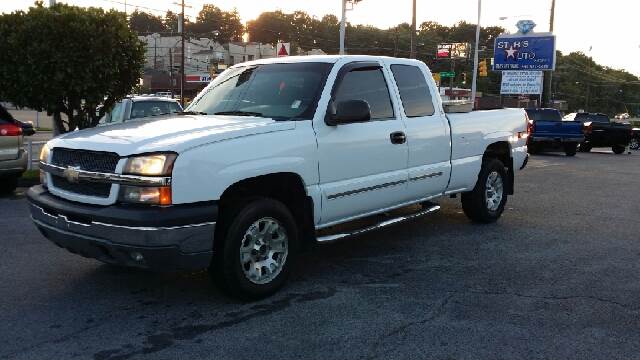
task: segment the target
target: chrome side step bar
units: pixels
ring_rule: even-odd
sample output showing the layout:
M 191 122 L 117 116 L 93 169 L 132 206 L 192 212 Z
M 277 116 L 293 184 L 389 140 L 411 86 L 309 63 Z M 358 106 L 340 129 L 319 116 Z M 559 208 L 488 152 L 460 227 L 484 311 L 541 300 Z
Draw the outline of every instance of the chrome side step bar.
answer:
M 417 212 L 393 218 L 359 229 L 347 232 L 343 232 L 335 234 L 326 235 L 317 237 L 317 242 L 324 242 L 333 241 L 365 233 L 387 227 L 392 225 L 401 223 L 436 212 L 440 210 L 440 205 L 434 204 L 429 204 Z

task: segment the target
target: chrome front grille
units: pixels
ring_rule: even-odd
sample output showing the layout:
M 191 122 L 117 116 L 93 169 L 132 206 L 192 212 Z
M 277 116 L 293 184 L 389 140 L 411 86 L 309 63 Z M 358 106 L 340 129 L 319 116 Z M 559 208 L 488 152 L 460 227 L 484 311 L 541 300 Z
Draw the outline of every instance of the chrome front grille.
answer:
M 83 170 L 88 171 L 110 173 L 114 173 L 120 157 L 116 153 L 61 148 L 54 148 L 52 151 L 51 164 L 63 167 L 77 167 Z
M 82 195 L 106 198 L 110 196 L 111 184 L 99 183 L 88 182 L 82 181 L 76 183 L 68 182 L 65 178 L 53 175 L 52 176 L 52 185 L 57 189 Z
M 110 152 L 106 152 L 60 148 L 52 148 L 51 164 L 63 168 L 72 167 L 77 169 L 91 172 L 108 173 L 115 173 L 116 167 L 120 158 L 118 154 Z M 81 195 L 103 198 L 109 197 L 112 184 L 86 181 L 79 181 L 65 178 L 63 174 L 57 174 L 51 173 L 51 186 L 57 189 L 68 192 Z

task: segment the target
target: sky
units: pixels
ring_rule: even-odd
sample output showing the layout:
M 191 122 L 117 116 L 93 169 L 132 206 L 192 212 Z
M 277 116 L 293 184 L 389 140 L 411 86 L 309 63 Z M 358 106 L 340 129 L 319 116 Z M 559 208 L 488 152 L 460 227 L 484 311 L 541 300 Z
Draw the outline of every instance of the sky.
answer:
M 556 0 L 556 9 L 554 31 L 557 37 L 557 49 L 565 53 L 579 51 L 591 56 L 600 64 L 619 69 L 624 69 L 640 77 L 640 31 L 637 24 L 640 11 L 640 0 L 610 0 L 606 1 L 584 0 Z M 287 12 L 302 10 L 319 18 L 326 14 L 334 14 L 340 18 L 341 0 L 185 0 L 192 7 L 186 11 L 188 16 L 195 16 L 204 3 L 211 3 L 225 10 L 236 8 L 245 22 L 254 18 L 264 11 L 280 10 Z M 500 25 L 515 33 L 515 22 L 524 19 L 532 20 L 538 24 L 534 31 L 548 31 L 551 0 L 482 0 L 482 26 Z M 365 24 L 385 28 L 392 27 L 399 23 L 411 21 L 411 0 L 363 0 L 347 13 L 348 21 L 354 24 Z M 478 0 L 417 0 L 417 22 L 434 21 L 447 25 L 463 20 L 473 23 L 477 21 Z M 82 6 L 99 6 L 124 11 L 126 1 L 128 14 L 136 8 L 159 15 L 170 9 L 178 13 L 177 0 L 58 0 L 65 3 Z M 0 0 L 0 12 L 9 12 L 20 9 L 26 10 L 34 0 Z

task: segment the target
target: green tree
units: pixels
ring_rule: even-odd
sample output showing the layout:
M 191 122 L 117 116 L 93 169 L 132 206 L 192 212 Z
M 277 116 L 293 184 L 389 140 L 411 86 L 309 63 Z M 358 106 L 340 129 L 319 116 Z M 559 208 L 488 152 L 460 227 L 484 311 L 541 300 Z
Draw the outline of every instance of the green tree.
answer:
M 165 15 L 164 20 L 163 18 L 163 23 L 166 30 L 173 33 L 177 33 L 178 31 L 178 14 L 175 13 L 169 10 Z
M 133 30 L 140 34 L 151 33 L 158 33 L 166 31 L 166 28 L 161 17 L 150 14 L 145 12 L 141 12 L 136 9 L 129 17 L 129 27 Z
M 291 41 L 293 34 L 295 30 L 292 24 L 292 15 L 283 13 L 284 12 L 277 10 L 279 11 L 268 12 L 264 12 L 259 15 L 258 18 L 248 22 L 247 29 L 251 41 L 275 44 L 278 40 L 287 42 Z
M 223 41 L 240 41 L 244 32 L 244 28 L 241 22 L 240 17 L 236 9 L 229 12 L 221 10 L 220 8 L 211 4 L 204 4 L 195 21 L 188 30 L 196 35 L 207 36 L 211 36 L 211 33 L 218 32 L 217 38 Z
M 59 3 L 50 9 L 39 5 L 30 8 L 28 12 L 16 12 L 0 16 L 0 52 L 3 56 L 0 68 L 0 98 L 21 107 L 27 107 L 52 114 L 56 125 L 61 132 L 96 125 L 99 117 L 96 113 L 97 105 L 103 104 L 102 113 L 128 94 L 141 78 L 144 61 L 144 46 L 129 28 L 124 14 L 113 10 L 106 12 L 99 8 L 83 8 Z M 63 122 L 61 114 L 67 115 Z

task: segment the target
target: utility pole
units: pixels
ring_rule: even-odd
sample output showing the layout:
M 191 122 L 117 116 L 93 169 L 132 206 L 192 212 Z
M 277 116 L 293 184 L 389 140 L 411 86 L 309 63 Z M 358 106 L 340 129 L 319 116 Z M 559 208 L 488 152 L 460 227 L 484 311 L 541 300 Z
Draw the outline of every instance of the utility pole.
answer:
M 185 13 L 184 8 L 185 10 L 185 4 L 183 0 L 181 2 L 181 20 L 180 18 L 181 26 L 181 62 L 180 95 L 180 102 L 183 108 L 184 106 L 184 97 L 185 75 Z
M 478 67 L 479 59 L 479 53 L 478 55 L 479 48 L 479 44 L 481 25 L 480 20 L 481 22 L 481 0 L 478 0 L 478 16 L 476 30 L 475 38 L 474 61 L 474 68 L 472 81 L 471 98 L 475 107 L 477 88 Z
M 416 0 L 412 0 L 412 14 L 411 33 L 410 42 L 411 40 L 410 47 L 410 55 L 409 57 L 413 59 L 416 57 Z
M 552 97 L 552 85 L 553 71 L 546 71 L 544 76 L 543 93 L 543 101 L 546 107 L 551 107 Z M 552 0 L 550 12 L 549 28 L 549 32 L 553 33 L 554 28 L 555 6 L 555 0 Z
M 347 0 L 342 0 L 342 11 L 341 15 L 340 32 L 340 47 L 339 54 L 344 56 L 345 52 L 345 30 L 346 22 Z
M 396 57 L 397 57 L 398 51 L 398 28 L 396 25 L 395 29 L 394 40 L 394 51 L 393 56 Z
M 173 99 L 174 97 L 174 92 L 173 73 L 173 55 L 172 48 L 169 48 L 169 74 L 171 98 Z

